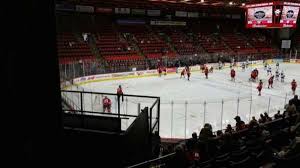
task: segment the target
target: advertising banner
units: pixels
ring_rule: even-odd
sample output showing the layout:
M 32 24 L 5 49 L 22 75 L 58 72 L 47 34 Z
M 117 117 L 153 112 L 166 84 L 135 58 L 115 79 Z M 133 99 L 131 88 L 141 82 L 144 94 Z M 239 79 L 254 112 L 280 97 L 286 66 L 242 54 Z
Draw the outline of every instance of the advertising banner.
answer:
M 175 16 L 180 17 L 187 17 L 187 12 L 183 11 L 175 11 Z
M 130 8 L 115 8 L 115 13 L 118 14 L 130 14 Z
M 76 5 L 76 11 L 81 12 L 93 13 L 94 11 L 94 7 L 92 6 L 86 6 L 80 5 Z
M 70 4 L 56 4 L 56 10 L 61 11 L 75 11 L 75 6 Z
M 160 10 L 147 10 L 147 15 L 150 16 L 160 16 L 161 13 Z
M 186 26 L 186 22 L 178 21 L 150 21 L 150 25 L 171 25 L 182 26 Z
M 95 12 L 98 13 L 104 13 L 109 14 L 113 13 L 113 12 L 112 8 L 106 8 L 96 7 Z
M 145 9 L 132 9 L 131 12 L 132 15 L 145 15 L 146 12 Z
M 199 13 L 197 12 L 188 12 L 188 17 L 191 18 L 198 18 L 199 17 Z

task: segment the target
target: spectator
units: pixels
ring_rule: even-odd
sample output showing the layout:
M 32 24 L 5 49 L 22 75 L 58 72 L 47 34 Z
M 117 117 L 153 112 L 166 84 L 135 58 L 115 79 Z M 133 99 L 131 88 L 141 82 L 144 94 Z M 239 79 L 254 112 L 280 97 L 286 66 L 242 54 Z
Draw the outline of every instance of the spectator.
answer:
M 217 136 L 219 137 L 223 136 L 223 132 L 220 130 L 217 131 Z
M 261 124 L 266 122 L 267 121 L 265 116 L 262 114 L 260 114 L 260 118 L 258 122 Z
M 206 123 L 204 126 L 204 128 L 202 128 L 199 135 L 199 139 L 205 141 L 211 138 L 212 137 L 213 137 L 212 129 L 211 125 Z
M 282 114 L 281 116 L 280 111 L 279 109 L 276 114 L 274 116 L 275 120 L 276 119 L 282 118 Z
M 249 123 L 249 127 L 251 128 L 255 126 L 258 126 L 258 122 L 255 117 L 256 116 L 253 116 L 251 121 Z
M 273 121 L 272 120 L 268 115 L 266 111 L 264 114 L 264 118 L 265 117 L 267 122 L 269 121 Z
M 293 104 L 296 106 L 296 109 L 299 113 L 300 111 L 300 100 L 298 99 L 298 95 L 295 95 L 293 99 L 290 100 L 292 103 Z
M 289 102 L 285 107 L 286 116 L 285 117 L 293 115 L 295 112 L 296 114 L 296 106 L 292 103 L 291 99 Z
M 104 112 L 107 110 L 110 114 L 111 110 L 111 101 L 106 95 L 103 100 L 103 112 Z
M 244 122 L 244 120 L 243 122 L 239 116 L 237 116 L 234 118 L 236 121 L 236 131 L 243 130 L 245 127 L 246 129 L 246 126 Z
M 161 143 L 161 139 L 159 135 L 158 131 L 155 131 L 155 132 L 152 137 L 152 148 L 153 146 L 152 151 L 152 153 L 154 158 L 158 158 L 159 156 Z
M 191 139 L 188 139 L 186 145 L 188 150 L 192 150 L 195 149 L 195 148 L 197 144 L 198 139 L 197 138 L 197 133 L 195 132 L 193 132 L 192 137 Z
M 290 144 L 290 145 L 283 147 L 283 148 L 279 153 L 278 151 L 277 155 L 282 158 L 286 158 L 292 156 L 296 155 L 294 154 L 299 154 L 300 152 L 300 137 L 294 137 L 291 143 Z
M 88 40 L 88 34 L 86 33 L 82 33 L 83 39 L 86 43 Z
M 231 125 L 232 124 L 228 124 L 226 128 L 225 133 L 230 133 L 230 135 L 233 131 L 233 129 Z

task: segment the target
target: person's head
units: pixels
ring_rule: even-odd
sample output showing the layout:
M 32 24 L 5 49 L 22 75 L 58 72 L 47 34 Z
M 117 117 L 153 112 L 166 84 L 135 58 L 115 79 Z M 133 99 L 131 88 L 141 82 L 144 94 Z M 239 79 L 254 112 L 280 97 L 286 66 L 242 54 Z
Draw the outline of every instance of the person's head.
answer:
M 228 124 L 227 127 L 227 129 L 232 129 L 232 128 L 231 124 Z
M 261 116 L 259 117 L 264 118 L 264 115 L 262 114 L 259 115 Z
M 280 114 L 280 110 L 279 111 L 278 109 L 277 114 Z
M 293 82 L 295 82 L 295 79 L 293 79 Z
M 296 95 L 295 94 L 294 99 L 298 99 L 298 95 Z
M 254 115 L 252 118 L 252 120 L 256 120 Z
M 291 105 L 292 105 L 292 101 L 290 99 L 288 104 Z
M 107 96 L 103 97 L 106 99 L 107 99 Z
M 268 112 L 264 112 L 264 116 L 268 118 L 269 117 L 267 113 Z
M 119 88 L 121 88 L 121 85 L 119 85 Z
M 217 136 L 221 136 L 223 134 L 221 130 L 218 130 L 217 132 Z
M 237 116 L 234 118 L 236 121 L 237 122 L 241 121 L 241 118 L 238 116 Z
M 195 139 L 197 139 L 197 133 L 195 132 L 192 133 L 192 138 Z

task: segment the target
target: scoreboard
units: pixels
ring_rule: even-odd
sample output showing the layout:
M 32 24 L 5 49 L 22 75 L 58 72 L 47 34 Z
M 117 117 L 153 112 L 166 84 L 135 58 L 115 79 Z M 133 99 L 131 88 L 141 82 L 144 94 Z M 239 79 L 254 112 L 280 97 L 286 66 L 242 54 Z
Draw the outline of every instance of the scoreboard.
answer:
M 286 28 L 284 27 L 292 28 L 296 28 L 297 24 L 297 20 L 299 11 L 300 4 L 298 3 L 284 2 L 270 2 L 266 3 L 254 4 L 249 4 L 245 6 L 246 12 L 246 28 Z

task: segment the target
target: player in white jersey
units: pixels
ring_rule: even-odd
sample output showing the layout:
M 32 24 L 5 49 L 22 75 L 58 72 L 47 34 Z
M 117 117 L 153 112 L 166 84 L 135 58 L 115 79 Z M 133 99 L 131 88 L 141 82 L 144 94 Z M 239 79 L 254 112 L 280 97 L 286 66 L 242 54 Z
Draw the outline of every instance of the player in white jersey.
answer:
M 249 64 L 248 58 L 246 61 L 246 68 L 248 68 Z
M 264 70 L 267 70 L 268 66 L 268 63 L 266 62 L 264 62 Z
M 276 64 L 276 68 L 278 71 L 279 67 L 279 62 L 277 62 Z
M 283 71 L 281 73 L 281 82 L 284 82 L 285 75 Z
M 241 66 L 242 67 L 242 71 L 245 71 L 245 63 L 243 62 Z
M 280 74 L 278 70 L 278 68 L 275 72 L 275 78 L 278 82 Z
M 268 66 L 267 73 L 267 75 L 272 74 L 272 70 L 271 66 Z

